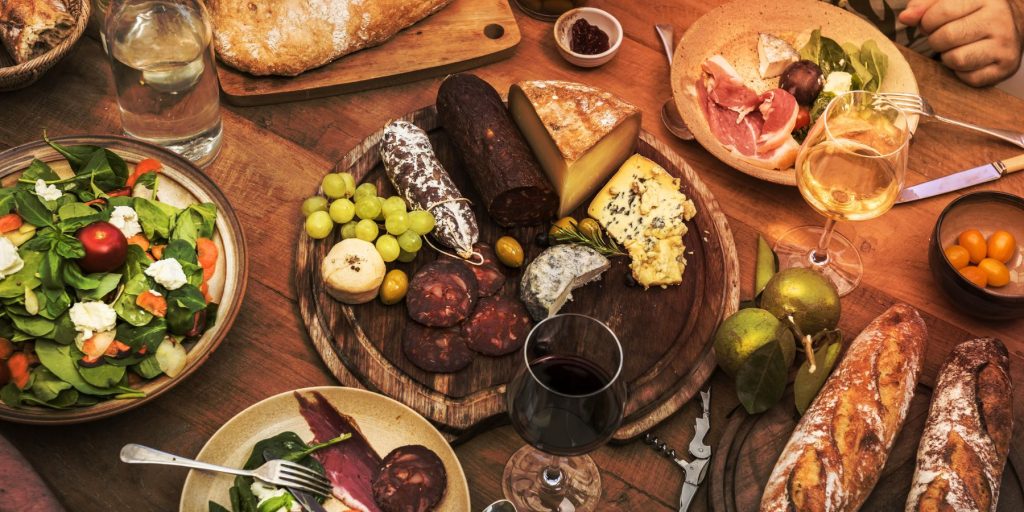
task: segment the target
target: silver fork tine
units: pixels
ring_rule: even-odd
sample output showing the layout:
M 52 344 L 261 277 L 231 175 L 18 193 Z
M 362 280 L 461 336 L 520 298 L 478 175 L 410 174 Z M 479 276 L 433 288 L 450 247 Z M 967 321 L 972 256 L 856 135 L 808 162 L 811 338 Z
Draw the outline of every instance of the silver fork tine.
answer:
M 299 477 L 311 478 L 313 480 L 325 486 L 329 486 L 331 484 L 329 480 L 322 475 L 310 469 L 298 464 L 287 464 L 281 463 L 281 469 L 282 473 L 294 474 Z
M 295 489 L 316 495 L 323 496 L 331 496 L 330 492 L 317 487 L 310 487 L 298 481 L 294 481 L 282 477 L 271 483 L 282 486 Z

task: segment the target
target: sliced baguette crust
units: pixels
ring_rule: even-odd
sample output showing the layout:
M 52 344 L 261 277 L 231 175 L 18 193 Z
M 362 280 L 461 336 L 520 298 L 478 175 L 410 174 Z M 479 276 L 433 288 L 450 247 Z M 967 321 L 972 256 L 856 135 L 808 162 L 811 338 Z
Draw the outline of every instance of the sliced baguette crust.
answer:
M 61 43 L 74 30 L 75 20 L 61 0 L 0 0 L 0 41 L 17 63 L 23 63 L 44 54 Z
M 206 0 L 214 25 L 214 36 L 216 51 L 221 60 L 231 66 L 254 75 L 276 75 L 293 76 L 328 63 L 344 55 L 385 42 L 400 31 L 446 6 L 450 0 Z
M 941 369 L 917 455 L 917 466 L 905 510 L 917 512 L 949 510 L 983 512 L 996 510 L 1000 485 L 1010 445 L 1012 430 L 1012 385 L 1009 373 L 1009 359 L 1007 349 L 998 339 L 982 338 L 964 342 L 955 347 Z
M 904 304 L 896 304 L 875 319 L 850 345 L 845 356 L 800 421 L 775 466 L 763 495 L 760 508 L 762 512 L 813 511 L 857 511 L 876 484 L 895 438 L 905 419 L 919 375 L 927 328 L 916 309 Z

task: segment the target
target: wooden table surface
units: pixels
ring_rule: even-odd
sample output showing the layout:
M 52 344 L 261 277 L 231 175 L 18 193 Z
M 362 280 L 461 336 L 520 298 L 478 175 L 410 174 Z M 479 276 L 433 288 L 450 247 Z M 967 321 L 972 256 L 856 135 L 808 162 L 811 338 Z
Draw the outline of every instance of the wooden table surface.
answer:
M 313 347 L 300 320 L 292 276 L 294 252 L 301 228 L 300 202 L 317 188 L 320 179 L 347 150 L 390 118 L 434 102 L 439 78 L 381 90 L 274 106 L 224 109 L 224 150 L 208 171 L 237 209 L 248 243 L 251 271 L 244 306 L 225 342 L 207 363 L 184 382 L 150 404 L 116 417 L 75 426 L 45 428 L 4 423 L 0 431 L 26 455 L 70 511 L 168 511 L 176 508 L 186 472 L 176 468 L 127 466 L 117 461 L 120 446 L 133 441 L 193 457 L 221 424 L 252 403 L 285 390 L 334 383 Z M 565 79 L 588 83 L 611 91 L 642 107 L 645 128 L 666 141 L 692 165 L 710 187 L 729 218 L 739 251 L 744 297 L 750 296 L 756 235 L 759 231 L 772 240 L 794 225 L 818 224 L 823 220 L 804 203 L 796 189 L 757 181 L 718 163 L 697 144 L 673 140 L 660 123 L 659 108 L 670 93 L 667 64 L 653 28 L 655 22 L 673 22 L 678 35 L 718 1 L 660 0 L 637 2 L 594 0 L 591 5 L 611 11 L 620 19 L 627 36 L 616 59 L 595 71 L 572 68 L 557 53 L 549 25 L 517 13 L 523 38 L 513 58 L 474 71 L 501 91 L 520 79 Z M 921 309 L 930 330 L 930 345 L 923 380 L 930 383 L 951 345 L 977 335 L 998 336 L 1008 343 L 1017 371 L 1024 368 L 1024 321 L 994 323 L 975 320 L 955 310 L 931 279 L 926 256 L 927 241 L 937 215 L 953 195 L 898 206 L 880 219 L 841 226 L 840 231 L 855 236 L 867 269 L 861 287 L 844 299 L 841 326 L 850 338 L 893 302 L 904 301 Z M 30 89 L 0 95 L 0 148 L 38 140 L 45 128 L 51 135 L 120 132 L 120 123 L 108 63 L 98 42 L 84 37 L 74 52 Z M 676 510 L 683 471 L 639 442 L 626 445 L 603 447 L 592 454 L 603 473 L 605 510 Z M 1024 102 L 993 89 L 970 89 L 934 61 L 908 53 L 922 91 L 941 113 L 994 127 L 1019 127 L 1024 115 Z M 1019 149 L 968 132 L 925 121 L 913 139 L 908 183 L 1019 154 Z M 500 479 L 504 462 L 524 442 L 506 425 L 479 435 L 456 448 L 468 476 L 475 510 L 501 497 Z M 717 371 L 713 379 L 712 441 L 718 440 L 727 415 L 737 404 L 732 384 Z M 653 431 L 674 446 L 683 447 L 691 436 L 696 407 L 692 402 Z M 982 188 L 1024 195 L 1024 176 L 1013 176 Z M 707 510 L 706 489 L 701 489 L 692 510 Z

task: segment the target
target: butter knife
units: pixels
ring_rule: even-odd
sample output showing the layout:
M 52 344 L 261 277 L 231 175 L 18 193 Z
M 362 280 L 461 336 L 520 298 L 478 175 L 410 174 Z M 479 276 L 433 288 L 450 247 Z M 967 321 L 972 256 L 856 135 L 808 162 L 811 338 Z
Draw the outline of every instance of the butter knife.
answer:
M 896 204 L 904 203 L 935 196 L 996 180 L 1007 175 L 1024 169 L 1024 154 L 1004 160 L 995 162 L 955 173 L 944 177 L 931 180 L 920 184 L 905 188 L 897 198 Z
M 300 490 L 289 487 L 285 487 L 288 491 L 298 502 L 304 511 L 309 512 L 327 512 L 314 495 Z M 274 457 L 270 450 L 263 450 L 264 459 L 269 462 L 279 457 Z

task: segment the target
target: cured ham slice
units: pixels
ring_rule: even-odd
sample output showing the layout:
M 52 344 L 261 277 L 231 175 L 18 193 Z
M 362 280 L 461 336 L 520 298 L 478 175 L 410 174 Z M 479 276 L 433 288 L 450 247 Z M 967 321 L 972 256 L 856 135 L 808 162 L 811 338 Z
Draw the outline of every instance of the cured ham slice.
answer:
M 759 167 L 771 169 L 787 169 L 793 166 L 796 160 L 801 145 L 791 136 L 788 136 L 780 146 L 763 152 L 759 152 L 753 155 L 745 155 L 734 151 L 733 154 L 742 160 Z
M 723 145 L 742 155 L 754 156 L 757 151 L 757 141 L 761 134 L 764 120 L 760 111 L 755 111 L 741 117 L 737 112 L 719 104 L 711 98 L 707 88 L 707 82 L 703 80 L 697 86 L 698 100 L 708 122 L 710 130 Z
M 761 104 L 761 100 L 756 92 L 745 85 L 742 78 L 725 58 L 720 55 L 714 55 L 706 60 L 702 65 L 702 69 L 709 77 L 706 83 L 709 97 L 718 105 L 737 112 L 741 118 L 756 108 Z
M 360 512 L 381 512 L 373 497 L 372 483 L 382 462 L 380 457 L 369 444 L 352 418 L 339 412 L 319 392 L 312 392 L 307 396 L 296 392 L 294 395 L 299 404 L 301 413 L 314 435 L 315 443 L 324 442 L 347 432 L 352 434 L 348 440 L 315 452 L 313 456 L 317 458 L 324 468 L 328 478 L 332 483 L 334 496 L 346 506 Z
M 758 151 L 763 153 L 783 145 L 788 139 L 792 139 L 791 134 L 795 127 L 799 110 L 799 106 L 794 96 L 785 90 L 777 88 L 766 92 L 761 96 L 762 102 L 758 108 L 764 120 L 760 136 L 757 140 Z

